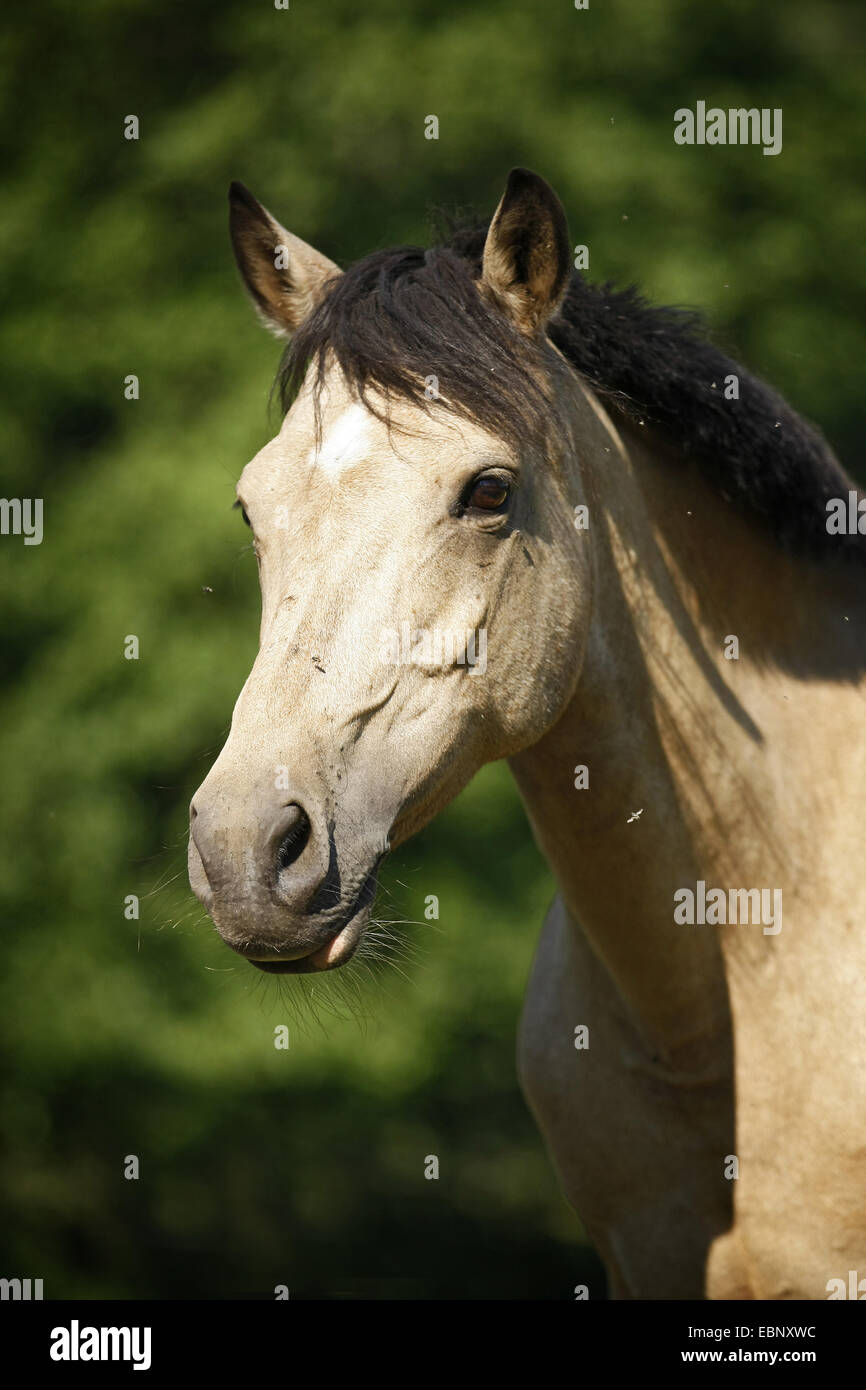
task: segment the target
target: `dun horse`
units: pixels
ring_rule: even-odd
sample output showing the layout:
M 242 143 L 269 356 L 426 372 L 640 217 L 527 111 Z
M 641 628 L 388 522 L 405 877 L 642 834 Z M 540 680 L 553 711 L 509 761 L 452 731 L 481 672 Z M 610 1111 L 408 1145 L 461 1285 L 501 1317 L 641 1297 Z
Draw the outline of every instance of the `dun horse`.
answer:
M 345 272 L 280 226 L 240 184 L 231 189 L 231 234 L 242 276 L 262 320 L 289 343 L 281 375 L 286 413 L 281 431 L 244 469 L 236 492 L 258 554 L 263 604 L 260 651 L 235 708 L 230 737 L 191 806 L 190 879 L 225 942 L 262 971 L 312 973 L 341 967 L 363 938 L 382 857 L 432 819 L 488 760 L 508 758 L 535 834 L 558 882 L 530 980 L 518 1042 L 521 1080 L 565 1189 L 603 1257 L 614 1297 L 821 1299 L 853 1270 L 866 1280 L 866 820 L 866 508 L 821 436 L 766 386 L 707 344 L 691 316 L 649 306 L 634 293 L 592 287 L 571 270 L 569 232 L 559 200 L 539 176 L 514 169 L 489 229 L 457 231 L 445 246 L 377 251 Z

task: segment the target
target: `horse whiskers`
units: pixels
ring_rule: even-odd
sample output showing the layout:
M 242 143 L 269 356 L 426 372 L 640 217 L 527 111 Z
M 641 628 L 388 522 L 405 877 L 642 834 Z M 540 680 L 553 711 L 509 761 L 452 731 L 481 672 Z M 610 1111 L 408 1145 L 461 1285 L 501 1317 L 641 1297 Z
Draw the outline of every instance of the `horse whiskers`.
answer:
M 179 869 L 163 882 L 158 882 L 150 889 L 146 893 L 139 895 L 143 898 L 147 899 L 165 891 L 169 887 L 180 879 L 185 875 L 186 871 L 185 866 Z

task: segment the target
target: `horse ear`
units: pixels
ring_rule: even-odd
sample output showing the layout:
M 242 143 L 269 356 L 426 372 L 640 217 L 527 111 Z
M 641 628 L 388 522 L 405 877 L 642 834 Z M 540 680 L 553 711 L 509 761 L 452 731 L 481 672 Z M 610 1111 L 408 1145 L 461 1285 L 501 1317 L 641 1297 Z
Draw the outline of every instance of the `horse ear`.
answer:
M 289 338 L 315 307 L 329 281 L 342 274 L 337 266 L 299 238 L 285 230 L 240 182 L 232 182 L 229 192 L 230 212 L 230 233 L 235 256 L 243 281 L 263 322 L 279 338 Z
M 510 172 L 505 192 L 490 225 L 483 252 L 482 283 L 524 333 L 534 334 L 541 330 L 557 308 L 566 288 L 571 268 L 569 235 L 566 215 L 554 191 L 541 177 L 526 169 L 516 168 Z

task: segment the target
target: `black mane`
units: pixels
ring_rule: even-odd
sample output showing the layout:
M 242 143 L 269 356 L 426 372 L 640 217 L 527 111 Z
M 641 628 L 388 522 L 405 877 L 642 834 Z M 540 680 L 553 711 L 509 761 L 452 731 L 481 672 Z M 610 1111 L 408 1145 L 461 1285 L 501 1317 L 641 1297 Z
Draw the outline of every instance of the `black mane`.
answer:
M 635 289 L 591 284 L 573 271 L 564 302 L 546 330 L 549 338 L 614 414 L 639 421 L 658 431 L 680 457 L 694 460 L 715 490 L 741 511 L 759 520 L 781 546 L 804 554 L 866 557 L 866 537 L 827 534 L 827 500 L 845 496 L 853 485 L 819 431 L 802 419 L 776 392 L 732 361 L 705 338 L 699 314 L 648 304 Z M 476 290 L 487 225 L 477 224 L 454 231 L 445 243 L 429 250 L 408 246 L 375 252 L 354 265 L 336 281 L 287 349 L 277 381 L 284 410 L 308 369 L 322 382 L 328 353 L 333 354 L 349 385 L 363 400 L 370 389 L 425 405 L 424 381 L 435 376 L 440 395 L 453 409 L 514 440 L 547 427 L 551 409 L 543 348 L 526 338 Z M 724 399 L 725 376 L 738 377 L 739 400 Z

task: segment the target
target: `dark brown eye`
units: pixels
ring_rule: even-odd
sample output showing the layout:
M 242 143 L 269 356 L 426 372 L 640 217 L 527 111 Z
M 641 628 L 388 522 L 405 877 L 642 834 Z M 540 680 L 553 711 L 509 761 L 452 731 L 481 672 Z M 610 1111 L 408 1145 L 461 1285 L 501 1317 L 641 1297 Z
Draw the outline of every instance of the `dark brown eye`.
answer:
M 464 503 L 465 507 L 469 509 L 491 512 L 502 511 L 510 497 L 511 488 L 508 481 L 497 476 L 489 475 L 476 478 L 468 489 Z
M 251 525 L 249 518 L 239 498 L 233 505 L 234 509 L 240 510 L 244 522 L 249 528 Z

